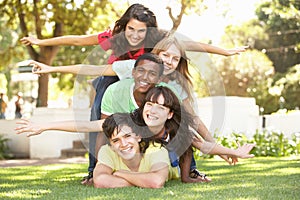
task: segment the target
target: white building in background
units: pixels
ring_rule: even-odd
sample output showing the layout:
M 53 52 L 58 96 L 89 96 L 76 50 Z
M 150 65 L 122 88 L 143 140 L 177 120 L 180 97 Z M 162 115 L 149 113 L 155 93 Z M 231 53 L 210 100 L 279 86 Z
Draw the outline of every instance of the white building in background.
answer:
M 247 137 L 251 137 L 258 130 L 262 129 L 262 118 L 259 114 L 259 109 L 255 102 L 255 98 L 231 97 L 223 97 L 212 97 L 202 98 L 198 100 L 199 114 L 202 120 L 210 131 L 212 133 L 216 133 L 216 136 L 227 135 L 231 134 L 232 132 L 241 133 L 245 133 Z M 16 120 L 0 120 L 0 133 L 5 137 L 10 139 L 8 144 L 13 154 L 20 157 L 41 158 L 39 159 L 50 158 L 57 158 L 61 156 L 61 150 L 71 148 L 73 140 L 86 140 L 87 134 L 83 133 L 71 133 L 59 131 L 48 131 L 38 136 L 30 137 L 26 137 L 26 134 L 16 135 L 14 129 L 16 126 Z M 49 121 L 76 120 L 89 120 L 90 113 L 90 109 L 86 108 L 79 108 L 75 109 L 69 108 L 36 108 L 33 113 L 31 120 L 38 122 Z M 270 128 L 281 131 L 290 138 L 291 133 L 300 132 L 300 113 L 299 111 L 289 115 L 266 115 L 266 128 Z
M 233 132 L 239 133 L 243 133 L 250 138 L 256 130 L 260 128 L 260 124 L 259 109 L 254 98 L 239 97 L 233 96 L 218 96 L 214 97 L 199 98 L 198 101 L 199 115 L 202 120 L 212 134 L 215 134 L 215 136 L 229 136 Z

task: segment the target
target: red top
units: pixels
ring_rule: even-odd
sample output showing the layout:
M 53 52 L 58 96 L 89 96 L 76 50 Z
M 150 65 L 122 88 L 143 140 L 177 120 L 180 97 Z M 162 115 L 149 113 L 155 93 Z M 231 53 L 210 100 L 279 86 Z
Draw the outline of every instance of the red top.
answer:
M 101 47 L 106 51 L 110 49 L 111 49 L 111 43 L 109 39 L 112 38 L 112 31 L 110 30 L 108 30 L 98 34 L 98 42 Z M 131 59 L 135 59 L 135 60 L 141 55 L 145 53 L 144 48 L 145 47 L 141 47 L 133 56 L 130 52 L 129 50 L 127 53 L 129 58 Z M 108 64 L 112 64 L 114 61 L 119 60 L 120 60 L 119 58 L 115 56 L 114 52 L 112 52 L 108 59 Z

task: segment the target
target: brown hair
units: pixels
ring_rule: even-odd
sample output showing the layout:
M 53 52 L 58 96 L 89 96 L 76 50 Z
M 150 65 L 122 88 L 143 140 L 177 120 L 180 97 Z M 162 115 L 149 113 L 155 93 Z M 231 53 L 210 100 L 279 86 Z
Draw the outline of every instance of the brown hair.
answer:
M 117 57 L 123 60 L 129 59 L 128 54 L 127 55 L 129 44 L 124 33 L 127 24 L 131 19 L 135 19 L 142 22 L 146 23 L 147 29 L 147 33 L 144 42 L 145 51 L 150 52 L 158 41 L 159 41 L 164 37 L 166 32 L 158 29 L 156 17 L 153 12 L 146 7 L 141 4 L 136 3 L 130 6 L 122 16 L 119 20 L 116 21 L 112 33 L 113 37 L 111 40 L 112 45 L 112 49 Z

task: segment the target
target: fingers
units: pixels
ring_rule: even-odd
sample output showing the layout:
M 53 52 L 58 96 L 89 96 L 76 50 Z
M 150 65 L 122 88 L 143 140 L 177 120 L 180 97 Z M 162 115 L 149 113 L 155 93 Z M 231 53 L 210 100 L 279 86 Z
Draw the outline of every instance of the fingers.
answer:
M 25 119 L 21 119 L 21 120 L 16 122 L 16 124 L 28 124 L 29 121 Z
M 238 158 L 234 157 L 231 157 L 233 165 L 236 165 L 237 161 L 238 163 Z
M 32 73 L 34 74 L 38 74 L 39 76 L 39 71 L 41 71 L 41 70 L 40 66 L 39 66 L 35 64 L 34 64 L 32 68 Z
M 222 159 L 226 161 L 230 166 L 232 163 L 229 157 L 230 156 L 224 155 L 219 155 Z
M 19 126 L 14 129 L 16 132 L 16 134 L 19 134 L 27 132 L 28 133 L 27 136 L 28 137 L 35 135 L 37 135 L 41 133 L 38 131 L 33 131 L 35 130 L 32 126 L 29 120 L 23 119 L 20 120 L 15 123 L 21 125 Z
M 254 156 L 253 154 L 249 154 L 249 153 L 255 146 L 255 144 L 244 144 L 241 148 L 240 145 L 238 149 L 240 152 L 240 158 L 253 158 Z
M 24 37 L 20 39 L 21 43 L 27 46 L 30 45 L 31 45 L 31 43 L 28 39 L 28 37 Z
M 32 72 L 33 74 L 37 74 L 38 76 L 42 75 L 43 71 L 43 69 L 41 65 L 42 65 L 42 64 L 36 61 L 32 60 L 28 63 L 32 66 Z

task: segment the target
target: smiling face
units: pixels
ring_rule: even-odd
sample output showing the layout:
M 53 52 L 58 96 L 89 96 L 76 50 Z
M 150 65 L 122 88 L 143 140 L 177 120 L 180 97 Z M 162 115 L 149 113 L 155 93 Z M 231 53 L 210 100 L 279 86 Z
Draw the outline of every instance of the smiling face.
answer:
M 125 37 L 127 40 L 130 46 L 135 48 L 139 48 L 142 44 L 145 39 L 147 31 L 147 27 L 146 23 L 142 22 L 132 18 L 133 19 L 130 19 L 126 26 L 125 31 Z
M 130 160 L 136 157 L 136 156 L 140 156 L 140 150 L 139 143 L 142 139 L 134 133 L 133 133 L 131 128 L 126 125 L 124 125 L 119 128 L 121 129 L 115 128 L 115 129 L 110 139 L 110 143 L 113 150 L 124 160 Z
M 180 62 L 181 54 L 179 49 L 173 44 L 171 46 L 164 51 L 159 52 L 159 57 L 163 60 L 164 64 L 164 70 L 163 74 L 166 75 L 168 75 L 175 71 L 178 66 L 179 62 Z
M 160 95 L 159 95 L 157 99 L 157 103 L 155 103 L 151 101 L 147 101 L 144 106 L 143 113 L 143 118 L 146 124 L 149 128 L 150 129 L 155 130 L 153 129 L 160 130 L 164 127 L 165 123 L 167 120 L 172 118 L 173 116 L 173 112 L 170 112 L 170 108 L 169 108 L 165 106 L 164 105 L 165 100 L 162 94 Z
M 160 66 L 156 63 L 152 61 L 148 60 L 141 60 L 135 68 L 133 69 L 132 74 L 133 77 L 135 82 L 135 86 L 134 88 L 135 92 L 144 93 L 142 94 L 146 93 L 158 83 L 160 77 L 159 72 Z

